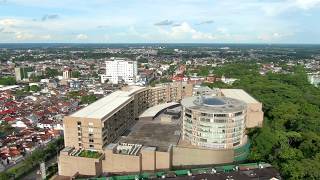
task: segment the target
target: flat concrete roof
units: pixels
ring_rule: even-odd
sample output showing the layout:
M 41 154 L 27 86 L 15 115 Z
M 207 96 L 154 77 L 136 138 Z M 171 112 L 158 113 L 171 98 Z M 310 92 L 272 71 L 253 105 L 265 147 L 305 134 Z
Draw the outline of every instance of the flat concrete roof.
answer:
M 261 103 L 255 99 L 246 92 L 244 90 L 240 89 L 221 89 L 222 94 L 226 97 L 228 97 L 244 101 L 246 103 Z
M 239 111 L 243 111 L 247 107 L 245 103 L 243 101 L 236 99 L 227 97 L 209 96 L 191 96 L 193 97 L 189 97 L 182 99 L 181 104 L 185 107 L 189 109 L 202 112 L 213 113 L 233 113 Z
M 133 98 L 133 94 L 141 90 L 145 89 L 145 87 L 133 86 L 129 86 L 127 90 L 119 90 L 112 93 L 104 97 L 89 105 L 70 115 L 70 117 L 91 118 L 101 119 L 108 115 L 110 113 L 114 112 L 114 110 L 127 103 Z
M 175 120 L 174 119 L 170 122 L 161 122 L 161 116 L 164 114 L 162 113 L 153 120 L 139 120 L 130 130 L 131 132 L 126 136 L 122 136 L 118 141 L 119 143 L 123 143 L 140 144 L 144 146 L 156 147 L 158 151 L 167 152 L 167 151 L 171 145 L 177 145 L 179 141 L 181 134 L 181 119 Z
M 166 103 L 154 106 L 149 108 L 140 115 L 139 118 L 149 117 L 153 117 L 157 115 L 159 112 L 172 106 L 179 105 L 179 103 L 173 102 L 168 102 L 170 103 Z

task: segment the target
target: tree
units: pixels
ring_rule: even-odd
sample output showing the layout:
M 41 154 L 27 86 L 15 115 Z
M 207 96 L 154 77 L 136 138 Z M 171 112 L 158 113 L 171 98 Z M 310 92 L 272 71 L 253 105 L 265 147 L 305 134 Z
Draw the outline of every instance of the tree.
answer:
M 208 83 L 206 82 L 201 85 L 206 86 L 207 86 L 211 88 L 230 88 L 231 86 L 220 81 L 219 81 L 212 83 Z
M 45 71 L 46 77 L 51 78 L 53 78 L 59 75 L 59 73 L 57 69 L 52 69 L 48 67 L 45 69 Z
M 29 92 L 30 90 L 30 86 L 29 85 L 25 85 L 27 86 L 23 86 L 25 87 L 23 88 L 25 92 Z
M 0 126 L 0 132 L 1 136 L 5 136 L 14 132 L 15 130 L 15 128 L 13 127 L 5 121 L 3 121 Z
M 32 85 L 31 87 L 30 85 L 30 91 L 35 92 L 36 92 L 40 91 L 40 87 L 36 85 Z
M 69 94 L 67 96 L 71 98 L 78 99 L 76 98 L 80 97 L 81 94 L 80 91 L 72 91 L 67 93 Z
M 139 64 L 140 63 L 148 63 L 149 62 L 147 58 L 142 58 L 144 57 L 138 59 Z
M 10 173 L 5 172 L 1 172 L 0 175 L 0 180 L 8 180 L 12 177 Z
M 285 179 L 319 179 L 320 175 L 319 171 L 320 161 L 319 155 L 320 149 L 320 125 L 319 121 L 320 113 L 320 91 L 308 83 L 306 73 L 301 66 L 295 67 L 292 74 L 268 73 L 264 76 L 258 75 L 255 64 L 246 66 L 239 64 L 235 70 L 234 65 L 228 65 L 215 69 L 215 74 L 227 74 L 239 79 L 230 87 L 243 89 L 252 95 L 263 104 L 263 109 L 265 113 L 265 121 L 262 129 L 251 130 L 249 135 L 252 143 L 249 159 L 256 161 L 266 161 L 272 164 L 274 167 L 279 168 L 280 172 Z
M 90 104 L 96 101 L 97 99 L 95 95 L 85 95 L 87 96 L 82 96 L 81 99 L 81 104 Z
M 81 74 L 79 71 L 72 71 L 72 75 L 70 75 L 74 78 L 79 78 Z
M 99 78 L 99 74 L 98 76 L 97 72 L 93 72 L 92 75 L 92 77 L 97 78 Z
M 29 78 L 32 82 L 41 82 L 39 81 L 43 78 L 40 76 L 36 76 L 35 74 L 31 74 Z
M 4 77 L 0 78 L 0 85 L 15 85 L 16 83 L 16 81 L 14 77 L 10 77 L 8 76 L 9 77 Z

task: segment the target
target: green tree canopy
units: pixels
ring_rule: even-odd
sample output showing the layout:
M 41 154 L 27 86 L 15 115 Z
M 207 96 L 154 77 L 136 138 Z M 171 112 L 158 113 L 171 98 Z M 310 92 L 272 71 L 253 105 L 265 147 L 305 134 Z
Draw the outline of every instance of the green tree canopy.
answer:
M 16 83 L 16 81 L 14 77 L 6 76 L 8 77 L 4 77 L 0 78 L 0 85 L 15 85 Z

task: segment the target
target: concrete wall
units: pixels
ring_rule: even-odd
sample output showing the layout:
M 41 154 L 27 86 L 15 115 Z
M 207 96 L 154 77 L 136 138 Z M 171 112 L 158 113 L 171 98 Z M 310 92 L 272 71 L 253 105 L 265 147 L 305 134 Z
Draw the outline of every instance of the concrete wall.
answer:
M 260 103 L 250 103 L 252 104 L 248 104 L 247 113 L 246 124 L 246 128 L 262 127 L 263 123 L 263 118 L 264 114 L 262 110 L 262 104 Z
M 157 151 L 156 154 L 156 169 L 159 170 L 166 169 L 170 169 L 171 167 L 171 154 L 168 152 L 163 152 Z
M 133 156 L 129 155 L 117 154 L 113 153 L 112 150 L 106 150 L 105 153 L 105 160 L 102 160 L 102 168 L 103 172 L 117 173 L 124 172 L 140 172 L 141 168 L 141 163 L 140 156 Z
M 264 113 L 261 111 L 259 112 L 251 112 L 247 113 L 246 126 L 247 128 L 262 127 L 263 123 L 263 117 Z
M 84 175 L 94 176 L 99 175 L 102 173 L 102 167 L 101 169 L 102 164 L 101 160 L 92 158 L 88 158 L 72 156 L 61 154 L 58 158 L 59 175 L 66 176 L 72 176 L 76 174 L 77 173 Z
M 103 172 L 121 173 L 122 172 L 130 172 L 151 171 L 169 169 L 171 168 L 171 156 L 170 152 L 172 151 L 166 152 L 162 152 L 156 151 L 156 148 L 152 147 L 143 147 L 139 156 L 126 155 L 122 154 L 118 154 L 114 153 L 112 149 L 106 149 L 105 152 L 105 160 L 102 160 L 102 166 Z
M 154 171 L 156 168 L 156 148 L 146 147 L 148 148 L 144 147 L 143 148 L 141 151 L 141 161 L 142 171 Z
M 136 156 L 113 153 L 113 149 L 106 149 L 104 159 L 98 160 L 100 159 L 87 158 L 71 156 L 61 153 L 59 157 L 59 175 L 68 176 L 72 176 L 77 173 L 84 175 L 96 176 L 102 173 L 138 173 L 142 171 L 147 171 L 168 170 L 174 167 L 184 167 L 205 165 L 230 163 L 234 161 L 234 149 L 226 150 L 218 150 L 200 149 L 192 147 L 175 146 L 167 152 L 162 152 L 158 151 L 154 148 L 146 147 L 142 148 L 140 155 Z
M 202 165 L 217 164 L 229 163 L 233 162 L 234 156 L 234 151 L 233 149 L 227 150 L 217 150 L 201 149 L 186 147 L 179 146 L 175 146 L 174 148 L 173 146 L 173 160 L 172 165 L 173 167 L 190 166 Z

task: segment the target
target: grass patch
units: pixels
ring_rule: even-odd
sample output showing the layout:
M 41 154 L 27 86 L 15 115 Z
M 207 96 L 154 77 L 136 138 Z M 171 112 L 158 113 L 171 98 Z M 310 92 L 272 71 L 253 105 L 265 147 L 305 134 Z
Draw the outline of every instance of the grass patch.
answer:
M 94 151 L 86 150 L 84 150 L 77 156 L 81 157 L 92 158 L 96 158 L 96 159 L 100 157 L 101 155 L 101 153 Z

